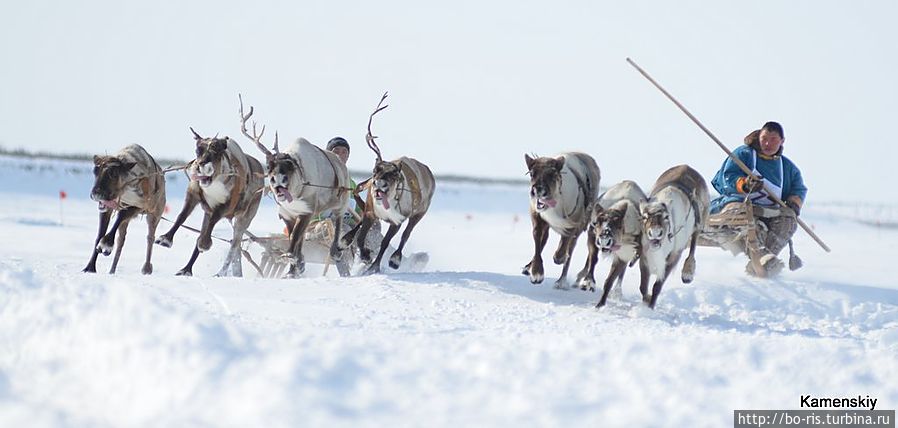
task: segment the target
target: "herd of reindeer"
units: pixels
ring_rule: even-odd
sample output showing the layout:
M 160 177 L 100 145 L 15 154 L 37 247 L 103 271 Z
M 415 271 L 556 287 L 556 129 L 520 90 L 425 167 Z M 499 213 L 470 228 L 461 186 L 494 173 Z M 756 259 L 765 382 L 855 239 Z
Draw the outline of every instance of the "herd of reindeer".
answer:
M 386 108 L 384 94 L 368 121 L 367 145 L 377 154 L 372 176 L 353 189 L 347 167 L 334 153 L 322 149 L 301 138 L 281 152 L 276 133 L 271 151 L 263 143 L 264 125 L 259 133 L 254 122 L 249 132 L 246 124 L 253 114 L 252 105 L 246 115 L 240 98 L 241 131 L 265 156 L 265 165 L 242 151 L 237 142 L 227 137 L 203 137 L 191 128 L 196 145 L 196 157 L 184 167 L 190 180 L 181 212 L 165 235 L 154 237 L 166 203 L 164 171 L 140 145 L 131 145 L 112 156 L 94 156 L 94 183 L 90 197 L 99 203 L 99 230 L 85 272 L 95 272 L 98 255 L 108 256 L 115 250 L 110 273 L 116 270 L 130 221 L 140 213 L 146 216 L 148 231 L 143 275 L 153 273 L 151 258 L 154 244 L 171 248 L 178 229 L 199 204 L 205 215 L 190 260 L 177 274 L 189 276 L 200 253 L 211 249 L 213 228 L 223 217 L 233 224 L 233 237 L 219 276 L 242 276 L 241 242 L 257 211 L 263 194 L 271 191 L 278 206 L 278 216 L 287 225 L 289 267 L 285 277 L 294 278 L 304 273 L 303 243 L 309 223 L 323 214 L 346 212 L 351 197 L 363 208 L 361 219 L 344 235 L 339 220 L 334 221 L 335 232 L 330 243 L 330 257 L 337 262 L 356 248 L 365 267 L 363 274 L 378 273 L 390 241 L 408 219 L 398 247 L 389 258 L 389 266 L 397 270 L 402 259 L 402 251 L 414 227 L 428 211 L 435 188 L 434 176 L 426 165 L 407 156 L 384 162 L 371 130 L 374 115 Z M 575 283 L 582 290 L 595 291 L 594 271 L 600 252 L 613 258 L 598 307 L 604 306 L 611 288 L 622 281 L 626 268 L 639 264 L 640 290 L 644 302 L 653 309 L 665 281 L 688 246 L 689 251 L 682 269 L 682 282 L 691 283 L 695 269 L 695 246 L 709 215 L 710 197 L 704 178 L 687 164 L 673 167 L 662 173 L 647 196 L 634 181 L 621 181 L 599 196 L 600 170 L 595 160 L 585 153 L 568 152 L 555 157 L 524 157 L 530 178 L 530 210 L 535 248 L 532 260 L 522 270 L 534 285 L 544 280 L 543 252 L 550 228 L 561 236 L 553 261 L 564 266 L 555 288 L 567 288 L 566 277 L 575 245 L 582 231 L 587 233 L 588 258 Z M 373 223 L 382 220 L 389 225 L 375 258 L 365 243 Z M 656 278 L 650 294 L 647 285 L 652 274 Z M 358 195 L 367 190 L 365 201 Z

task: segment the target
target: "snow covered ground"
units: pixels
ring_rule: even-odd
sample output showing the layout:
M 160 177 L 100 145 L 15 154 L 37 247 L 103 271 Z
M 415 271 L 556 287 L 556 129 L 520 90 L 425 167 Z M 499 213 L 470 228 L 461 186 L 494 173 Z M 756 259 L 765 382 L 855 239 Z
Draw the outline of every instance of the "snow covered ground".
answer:
M 639 303 L 636 270 L 627 273 L 622 295 L 595 311 L 596 293 L 552 289 L 551 284 L 561 267 L 548 265 L 547 284 L 533 287 L 519 272 L 532 253 L 525 187 L 439 183 L 432 209 L 412 236 L 407 250 L 429 252 L 431 261 L 424 272 L 349 278 L 319 277 L 312 265 L 308 277 L 295 280 L 258 279 L 245 263 L 246 279 L 213 278 L 227 249 L 219 242 L 198 260 L 193 279 L 172 276 L 187 260 L 196 235 L 181 231 L 172 249 L 154 248 L 154 276 L 139 275 L 147 229 L 143 220 L 132 223 L 117 275 L 82 274 L 96 231 L 96 204 L 87 198 L 91 181 L 88 163 L 0 158 L 0 379 L 0 426 L 570 426 L 731 426 L 733 409 L 798 409 L 800 395 L 877 397 L 877 410 L 898 408 L 898 268 L 893 264 L 898 245 L 898 229 L 861 224 L 892 224 L 898 209 L 809 202 L 802 216 L 834 250 L 827 255 L 800 231 L 795 244 L 807 267 L 772 280 L 749 279 L 743 273 L 745 261 L 713 248 L 698 249 L 696 280 L 687 287 L 672 274 L 653 312 Z M 272 201 L 266 200 L 250 230 L 261 235 L 281 230 Z M 180 207 L 185 183 L 182 175 L 167 187 L 171 218 Z M 571 270 L 576 273 L 586 256 L 581 242 Z M 214 234 L 229 238 L 231 228 L 223 222 Z M 607 259 L 596 271 L 600 282 L 608 271 Z M 107 270 L 112 258 L 100 258 L 97 269 Z M 69 193 L 61 211 L 57 191 Z M 187 224 L 198 225 L 197 212 Z

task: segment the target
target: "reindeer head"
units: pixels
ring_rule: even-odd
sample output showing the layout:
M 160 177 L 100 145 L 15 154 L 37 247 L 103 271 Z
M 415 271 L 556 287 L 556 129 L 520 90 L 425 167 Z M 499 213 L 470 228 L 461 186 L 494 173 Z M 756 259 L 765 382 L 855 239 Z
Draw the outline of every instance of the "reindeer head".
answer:
M 390 199 L 398 194 L 399 185 L 404 181 L 401 171 L 401 167 L 398 161 L 393 162 L 383 161 L 377 161 L 373 170 L 372 183 L 372 188 L 375 200 L 388 210 L 390 209 Z
M 198 182 L 203 188 L 211 185 L 215 177 L 222 172 L 222 161 L 227 158 L 228 138 L 216 138 L 218 137 L 206 138 L 202 137 L 191 128 L 196 144 L 196 158 L 191 164 L 188 170 L 191 180 Z
M 136 162 L 127 161 L 114 156 L 94 156 L 94 171 L 95 181 L 91 193 L 91 198 L 99 203 L 98 211 L 103 212 L 118 207 L 118 200 L 124 191 L 130 171 L 136 164 Z
M 645 202 L 640 205 L 640 211 L 642 216 L 643 230 L 650 243 L 653 248 L 661 247 L 662 239 L 670 238 L 670 214 L 667 205 L 662 202 L 655 201 L 653 202 Z
M 565 160 L 564 157 L 553 158 L 547 157 L 533 158 L 525 153 L 525 159 L 530 177 L 530 181 L 531 187 L 530 191 L 531 205 L 539 212 L 556 206 L 556 196 L 559 192 L 562 181 L 561 175 Z
M 633 236 L 640 233 L 640 226 L 635 206 L 629 200 L 620 200 L 606 210 L 596 202 L 591 218 L 591 224 L 596 240 L 597 247 L 605 254 L 620 249 L 623 244 L 628 242 L 627 235 Z
M 275 195 L 278 202 L 293 202 L 293 197 L 290 190 L 294 181 L 299 180 L 299 166 L 295 159 L 287 153 L 279 152 L 268 157 L 267 162 L 267 170 L 268 184 L 271 190 Z

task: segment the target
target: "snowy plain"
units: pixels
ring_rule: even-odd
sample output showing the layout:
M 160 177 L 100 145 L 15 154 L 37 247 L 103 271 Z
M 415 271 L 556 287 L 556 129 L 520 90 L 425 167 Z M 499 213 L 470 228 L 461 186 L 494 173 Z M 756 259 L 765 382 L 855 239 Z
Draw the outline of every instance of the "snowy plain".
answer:
M 809 201 L 802 216 L 834 250 L 827 254 L 800 230 L 794 241 L 806 268 L 767 281 L 744 276 L 745 260 L 713 248 L 698 248 L 696 280 L 688 286 L 679 282 L 679 271 L 667 282 L 654 312 L 643 307 L 638 296 L 636 270 L 627 271 L 621 295 L 596 311 L 598 294 L 550 287 L 561 267 L 547 264 L 547 283 L 534 287 L 519 271 L 532 255 L 526 186 L 439 183 L 432 208 L 411 237 L 407 250 L 429 252 L 430 262 L 423 272 L 344 278 L 318 276 L 314 265 L 301 280 L 261 279 L 244 263 L 245 279 L 213 278 L 227 250 L 220 241 L 198 259 L 192 279 L 173 276 L 188 258 L 196 236 L 182 229 L 171 249 L 154 248 L 154 275 L 140 275 L 147 223 L 133 221 L 117 275 L 81 273 L 96 234 L 96 204 L 87 198 L 92 180 L 87 162 L 0 157 L 0 389 L 0 426 L 64 427 L 175 426 L 732 426 L 733 409 L 798 409 L 801 395 L 848 397 L 866 394 L 879 399 L 877 410 L 898 408 L 898 269 L 893 261 L 898 248 L 898 207 Z M 273 202 L 266 198 L 250 230 L 261 235 L 282 230 Z M 176 216 L 184 195 L 185 179 L 176 174 L 167 185 L 169 218 Z M 570 271 L 578 271 L 586 256 L 581 240 Z M 610 263 L 601 259 L 596 278 L 601 283 Z M 228 239 L 231 226 L 221 223 L 214 234 Z M 97 270 L 107 271 L 112 258 L 100 258 Z M 558 239 L 552 236 L 546 251 L 547 260 Z M 603 177 L 605 186 L 628 177 Z M 200 216 L 196 212 L 187 224 L 198 225 Z M 60 205 L 59 190 L 69 195 Z

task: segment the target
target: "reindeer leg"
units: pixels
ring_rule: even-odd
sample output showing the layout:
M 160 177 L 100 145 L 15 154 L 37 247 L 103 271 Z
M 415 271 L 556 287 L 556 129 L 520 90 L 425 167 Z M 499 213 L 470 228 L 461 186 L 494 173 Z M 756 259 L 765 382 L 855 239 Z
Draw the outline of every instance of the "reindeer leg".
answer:
M 616 279 L 620 278 L 627 267 L 627 263 L 616 257 L 614 257 L 609 273 L 604 283 L 603 293 L 595 308 L 602 308 L 606 303 L 607 298 L 614 284 Z
M 679 258 L 680 254 L 678 253 L 672 253 L 667 258 L 664 274 L 659 278 L 657 278 L 653 286 L 652 295 L 648 304 L 649 308 L 654 309 L 657 300 L 662 289 L 664 283 L 674 267 Z
M 363 216 L 362 220 L 360 221 L 353 227 L 344 235 L 343 235 L 339 241 L 339 246 L 341 250 L 344 250 L 352 245 L 352 243 L 363 224 L 368 218 L 367 216 Z
M 111 255 L 113 249 L 116 233 L 122 222 L 128 220 L 136 214 L 138 209 L 133 207 L 119 211 L 110 231 L 101 239 L 96 248 L 105 256 Z
M 568 289 L 567 280 L 567 276 L 571 260 L 571 256 L 576 245 L 576 243 L 579 237 L 579 234 L 575 234 L 569 238 L 567 243 L 565 257 L 565 261 L 562 268 L 562 272 L 559 278 L 555 283 L 554 288 L 561 289 Z
M 150 275 L 153 271 L 153 267 L 151 262 L 155 232 L 158 226 L 160 220 L 160 216 L 156 214 L 148 214 L 146 218 L 147 222 L 148 230 L 147 240 L 146 259 L 141 271 L 145 275 Z
M 127 233 L 127 229 L 131 220 L 137 213 L 136 208 L 133 212 L 121 221 L 117 228 L 118 232 L 116 243 L 115 253 L 111 268 L 109 273 L 113 275 L 116 271 Z
M 534 241 L 534 254 L 532 260 L 522 269 L 522 274 L 529 276 L 531 283 L 538 284 L 542 282 L 544 278 L 544 269 L 541 254 L 547 242 L 549 228 L 548 223 L 540 217 L 538 213 L 531 212 L 531 218 L 533 225 L 533 229 L 532 233 Z
M 681 273 L 681 279 L 684 284 L 690 284 L 694 278 L 695 266 L 695 259 L 694 255 L 699 233 L 701 231 L 697 230 L 692 234 L 688 256 L 685 261 Z
M 561 265 L 567 262 L 567 257 L 569 253 L 568 248 L 570 246 L 571 240 L 574 236 L 566 236 L 562 235 L 557 248 L 553 256 L 553 262 L 557 265 Z
M 355 227 L 360 227 L 355 236 L 356 242 L 356 246 L 358 247 L 361 261 L 366 264 L 370 264 L 372 262 L 371 251 L 366 242 L 370 229 L 374 221 L 378 221 L 377 219 L 366 215 L 361 222 Z
M 105 234 L 108 228 L 112 213 L 113 212 L 107 210 L 107 211 L 99 213 L 99 224 L 98 233 L 93 248 L 91 257 L 87 265 L 82 272 L 92 273 L 96 273 L 96 262 L 99 252 L 98 245 L 100 241 Z
M 184 204 L 181 211 L 169 231 L 163 235 L 156 239 L 155 243 L 163 247 L 168 248 L 172 246 L 175 233 L 187 219 L 192 212 L 199 201 L 199 199 L 188 189 Z
M 200 254 L 200 250 L 195 246 L 192 254 L 187 264 L 180 270 L 176 274 L 176 276 L 193 276 L 192 269 L 194 264 L 197 259 L 199 254 Z
M 233 225 L 233 234 L 230 248 L 223 264 L 216 276 L 221 277 L 231 275 L 235 277 L 242 277 L 242 258 L 241 247 L 243 236 L 248 225 L 242 216 L 234 218 Z
M 578 273 L 577 280 L 581 290 L 595 291 L 595 283 L 594 272 L 598 257 L 598 248 L 596 244 L 595 235 L 594 231 L 592 227 L 588 227 L 587 233 L 588 237 L 587 245 L 589 254 L 583 269 Z
M 222 217 L 224 206 L 219 206 L 210 213 L 204 214 L 203 224 L 198 238 L 196 242 L 197 248 L 202 252 L 208 251 L 212 245 L 212 239 L 211 235 L 214 227 Z
M 640 271 L 640 285 L 639 289 L 644 303 L 648 304 L 650 300 L 650 296 L 648 294 L 648 284 L 650 277 L 650 272 L 647 264 L 641 254 L 638 258 L 639 267 Z
M 375 259 L 365 272 L 365 275 L 380 273 L 380 266 L 382 259 L 383 255 L 388 247 L 391 240 L 398 231 L 400 226 L 401 225 L 393 225 L 391 224 L 386 234 L 383 239 L 377 256 Z
M 394 269 L 398 269 L 402 259 L 402 251 L 412 231 L 418 222 L 422 219 L 424 214 L 417 214 L 409 218 L 409 221 L 401 237 L 401 240 L 398 248 L 391 256 L 389 262 L 389 266 Z
M 291 240 L 290 248 L 294 261 L 286 275 L 287 278 L 297 278 L 304 272 L 305 268 L 304 255 L 303 257 L 302 248 L 306 230 L 312 219 L 312 214 L 306 214 L 298 217 L 296 220 L 290 236 Z

